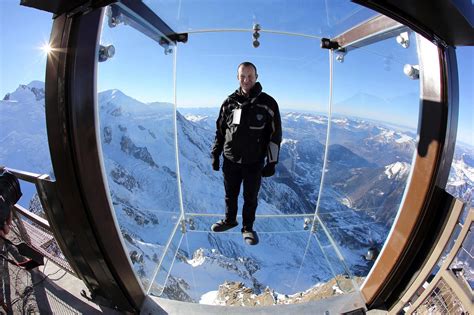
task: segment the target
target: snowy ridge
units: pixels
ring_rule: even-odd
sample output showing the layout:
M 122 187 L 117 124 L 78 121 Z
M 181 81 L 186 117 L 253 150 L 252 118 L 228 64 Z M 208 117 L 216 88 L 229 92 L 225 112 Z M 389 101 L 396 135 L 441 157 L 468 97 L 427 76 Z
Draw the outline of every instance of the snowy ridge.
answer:
M 12 93 L 8 93 L 4 96 L 3 100 L 8 101 L 26 102 L 39 101 L 43 100 L 45 96 L 44 83 L 40 81 L 33 81 L 26 85 L 21 85 Z
M 0 163 L 11 168 L 33 172 L 41 174 L 47 174 L 52 175 L 52 167 L 49 153 L 49 149 L 46 130 L 46 124 L 44 102 L 44 83 L 38 81 L 34 81 L 26 85 L 20 85 L 14 92 L 8 93 L 0 103 L 0 140 L 1 144 L 0 157 Z M 36 189 L 31 185 L 23 185 L 22 190 L 23 196 L 20 202 L 23 206 L 27 207 Z
M 395 177 L 401 178 L 400 177 L 408 175 L 408 174 L 410 170 L 410 166 L 408 163 L 402 162 L 397 162 L 392 164 L 385 167 L 385 175 L 387 175 L 388 179 L 391 179 Z
M 460 146 L 456 148 L 455 156 L 453 160 L 447 185 L 446 190 L 453 195 L 466 201 L 470 201 L 471 207 L 474 206 L 474 198 L 473 194 L 474 190 L 474 163 L 471 162 L 474 156 L 474 149 L 470 148 L 465 148 Z
M 204 120 L 208 119 L 208 116 L 204 115 L 196 115 L 188 114 L 184 116 L 186 119 L 192 122 L 198 123 Z

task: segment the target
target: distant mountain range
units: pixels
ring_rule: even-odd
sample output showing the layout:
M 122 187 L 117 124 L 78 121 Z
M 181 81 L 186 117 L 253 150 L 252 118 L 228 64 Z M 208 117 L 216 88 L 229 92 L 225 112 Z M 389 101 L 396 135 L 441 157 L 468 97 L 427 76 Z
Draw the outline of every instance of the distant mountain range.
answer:
M 267 216 L 257 218 L 255 229 L 260 233 L 261 243 L 254 247 L 245 246 L 238 228 L 223 234 L 209 233 L 209 226 L 224 214 L 224 194 L 222 174 L 211 170 L 210 152 L 218 109 L 181 109 L 175 113 L 171 103 L 142 103 L 118 90 L 109 90 L 98 94 L 101 138 L 105 169 L 117 220 L 134 267 L 145 287 L 151 286 L 151 293 L 183 301 L 209 301 L 209 295 L 227 282 L 242 283 L 235 288 L 249 287 L 255 294 L 273 292 L 270 296 L 291 295 L 318 287 L 344 275 L 364 277 L 372 265 L 361 257 L 369 247 L 381 247 L 395 218 L 409 174 L 416 142 L 413 134 L 370 121 L 346 117 L 333 118 L 327 164 L 323 186 L 320 190 L 328 120 L 324 115 L 282 111 L 283 139 L 276 175 L 263 181 L 257 214 Z M 6 95 L 0 103 L 0 139 L 2 143 L 0 162 L 8 167 L 53 175 L 46 134 L 44 107 L 44 83 L 35 81 Z M 447 189 L 457 196 L 470 197 L 474 184 L 474 148 L 457 146 Z M 341 262 L 332 245 L 331 237 L 346 260 Z M 177 226 L 181 211 L 186 214 L 187 221 Z M 31 186 L 25 190 L 30 199 L 33 194 Z M 287 215 L 303 215 L 294 218 Z M 311 233 L 313 221 L 315 233 Z M 174 238 L 168 238 L 175 231 Z

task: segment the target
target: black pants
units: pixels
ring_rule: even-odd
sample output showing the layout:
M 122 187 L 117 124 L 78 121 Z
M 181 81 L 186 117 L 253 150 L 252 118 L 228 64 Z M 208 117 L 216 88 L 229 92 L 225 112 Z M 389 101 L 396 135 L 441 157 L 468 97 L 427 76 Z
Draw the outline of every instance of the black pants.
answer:
M 238 209 L 238 198 L 240 191 L 241 184 L 243 183 L 243 191 L 244 203 L 242 212 L 243 222 L 243 229 L 247 231 L 253 230 L 253 224 L 255 220 L 255 215 L 258 204 L 258 194 L 261 184 L 261 172 L 263 167 L 263 163 L 247 164 L 243 164 L 235 163 L 225 158 L 224 159 L 223 168 L 225 192 L 226 214 L 226 220 L 231 221 L 236 221 Z

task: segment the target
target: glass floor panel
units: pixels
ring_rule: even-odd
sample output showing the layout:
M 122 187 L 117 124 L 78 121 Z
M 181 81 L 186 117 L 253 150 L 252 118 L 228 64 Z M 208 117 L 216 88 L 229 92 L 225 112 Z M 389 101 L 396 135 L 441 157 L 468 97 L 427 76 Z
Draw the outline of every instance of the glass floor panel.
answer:
M 219 296 L 232 296 L 230 292 L 260 296 L 270 293 L 275 303 L 294 303 L 325 298 L 330 296 L 354 292 L 355 287 L 345 265 L 330 239 L 323 229 L 318 229 L 312 234 L 310 225 L 305 231 L 302 217 L 257 217 L 254 228 L 258 232 L 260 243 L 255 246 L 246 245 L 241 235 L 240 226 L 222 233 L 209 232 L 210 226 L 219 218 L 208 216 L 187 216 L 186 230 L 178 229 L 172 239 L 170 247 L 158 271 L 150 294 L 170 299 L 198 303 L 210 303 L 219 304 Z M 303 295 L 308 300 L 302 299 Z M 179 250 L 175 250 L 179 244 Z

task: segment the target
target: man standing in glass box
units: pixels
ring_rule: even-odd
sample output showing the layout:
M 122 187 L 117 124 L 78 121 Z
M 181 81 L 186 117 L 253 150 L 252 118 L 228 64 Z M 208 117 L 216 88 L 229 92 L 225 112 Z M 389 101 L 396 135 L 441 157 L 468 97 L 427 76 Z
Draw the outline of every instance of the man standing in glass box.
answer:
M 253 227 L 258 200 L 258 194 L 261 183 L 261 177 L 268 177 L 274 175 L 279 153 L 282 136 L 281 120 L 277 102 L 269 95 L 263 92 L 261 84 L 256 81 L 258 76 L 256 66 L 249 62 L 243 62 L 238 67 L 237 77 L 241 86 L 223 102 L 216 124 L 216 134 L 212 154 L 212 170 L 219 171 L 219 157 L 223 153 L 223 168 L 226 210 L 224 219 L 217 222 L 210 227 L 213 232 L 222 232 L 237 226 L 238 198 L 242 182 L 244 202 L 242 213 L 243 222 L 242 235 L 247 244 L 255 246 L 258 242 L 258 236 Z

